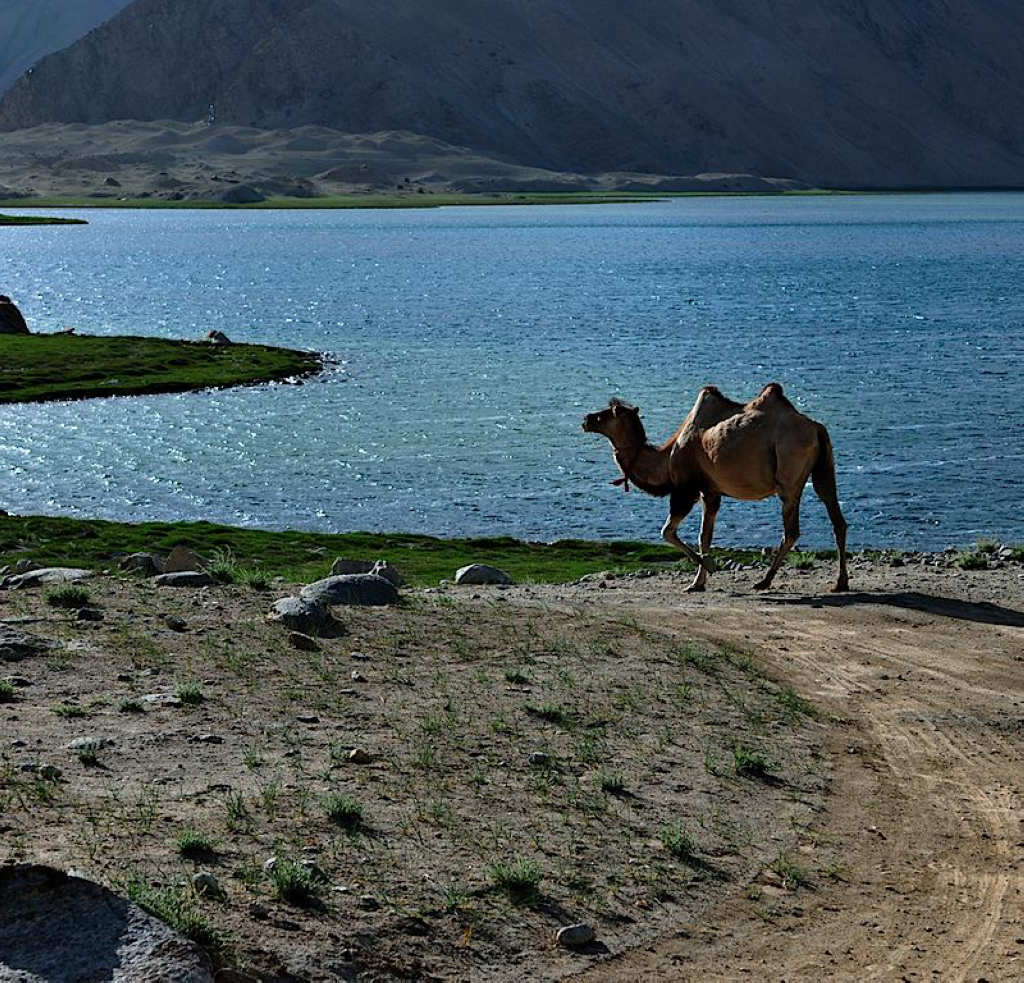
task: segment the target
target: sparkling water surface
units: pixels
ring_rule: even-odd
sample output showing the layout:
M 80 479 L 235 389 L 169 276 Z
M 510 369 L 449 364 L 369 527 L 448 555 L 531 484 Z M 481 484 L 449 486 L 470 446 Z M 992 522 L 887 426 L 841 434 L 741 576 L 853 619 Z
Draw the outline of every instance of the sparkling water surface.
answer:
M 0 228 L 0 291 L 16 298 L 34 330 L 198 338 L 215 327 L 233 339 L 328 351 L 340 364 L 310 383 L 187 394 L 0 407 L 0 505 L 12 512 L 143 520 L 199 519 L 272 528 L 409 531 L 440 535 L 508 535 L 545 541 L 567 537 L 656 539 L 667 503 L 611 487 L 616 473 L 605 438 L 580 432 L 581 417 L 617 394 L 640 405 L 652 440 L 671 434 L 706 382 L 741 400 L 777 379 L 797 406 L 828 426 L 836 449 L 839 487 L 853 545 L 938 548 L 984 537 L 1024 541 L 1024 194 L 944 194 L 786 198 L 689 198 L 650 204 L 355 211 L 62 210 L 89 219 L 88 227 Z M 782 532 L 778 499 L 757 503 L 724 502 L 715 539 L 719 544 L 774 545 Z M 802 514 L 803 546 L 832 544 L 825 511 L 808 486 Z M 697 517 L 683 531 L 695 538 Z

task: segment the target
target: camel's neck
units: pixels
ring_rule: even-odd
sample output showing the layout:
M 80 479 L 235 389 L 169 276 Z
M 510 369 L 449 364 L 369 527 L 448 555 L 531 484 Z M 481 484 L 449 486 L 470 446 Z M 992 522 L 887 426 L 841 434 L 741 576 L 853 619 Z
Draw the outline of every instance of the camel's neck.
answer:
M 670 483 L 669 467 L 670 449 L 659 449 L 648 442 L 645 441 L 613 444 L 615 459 L 625 478 L 641 489 L 651 494 L 660 495 L 666 494 Z

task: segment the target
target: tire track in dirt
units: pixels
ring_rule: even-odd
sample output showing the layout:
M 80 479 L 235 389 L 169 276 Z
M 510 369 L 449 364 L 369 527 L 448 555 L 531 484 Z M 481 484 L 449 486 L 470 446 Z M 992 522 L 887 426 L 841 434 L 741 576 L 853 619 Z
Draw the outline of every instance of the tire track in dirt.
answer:
M 811 699 L 838 720 L 832 736 L 833 801 L 829 817 L 812 838 L 829 845 L 818 853 L 822 867 L 833 857 L 850 871 L 846 881 L 832 884 L 816 876 L 817 891 L 794 895 L 801 913 L 768 923 L 741 892 L 678 937 L 609 961 L 581 977 L 588 980 L 807 979 L 890 980 L 1024 980 L 1024 764 L 1024 630 L 1002 624 L 914 614 L 882 605 L 817 606 L 727 595 L 690 607 L 661 604 L 655 587 L 650 597 L 632 598 L 631 613 L 643 624 L 688 638 L 697 636 L 750 649 L 775 678 Z

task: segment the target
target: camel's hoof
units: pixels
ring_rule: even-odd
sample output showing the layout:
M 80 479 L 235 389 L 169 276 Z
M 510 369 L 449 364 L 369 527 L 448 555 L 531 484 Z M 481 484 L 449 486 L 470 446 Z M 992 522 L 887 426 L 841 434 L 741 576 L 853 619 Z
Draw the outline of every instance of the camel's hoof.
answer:
M 689 593 L 704 592 L 706 588 L 705 584 L 701 583 L 701 584 L 694 583 L 685 588 L 685 592 Z

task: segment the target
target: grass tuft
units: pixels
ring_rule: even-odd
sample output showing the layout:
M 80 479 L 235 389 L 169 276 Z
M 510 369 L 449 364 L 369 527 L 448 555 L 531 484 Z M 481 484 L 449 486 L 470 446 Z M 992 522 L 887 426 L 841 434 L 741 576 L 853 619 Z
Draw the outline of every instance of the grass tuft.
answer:
M 90 593 L 85 588 L 75 585 L 64 585 L 44 591 L 44 601 L 51 606 L 61 608 L 78 609 L 90 606 L 92 602 Z
M 363 823 L 363 808 L 359 802 L 347 796 L 339 794 L 333 794 L 326 797 L 324 804 L 325 813 L 330 820 L 350 830 L 358 828 Z
M 516 857 L 508 861 L 493 861 L 488 869 L 489 875 L 496 885 L 507 892 L 514 900 L 521 901 L 533 898 L 536 894 L 543 877 L 542 870 L 536 862 L 528 858 Z
M 127 892 L 129 899 L 149 913 L 160 919 L 177 932 L 209 950 L 217 951 L 223 947 L 223 940 L 210 923 L 201 913 L 193 895 L 180 888 L 165 887 L 161 888 L 153 887 L 140 880 L 133 880 L 128 883 Z

